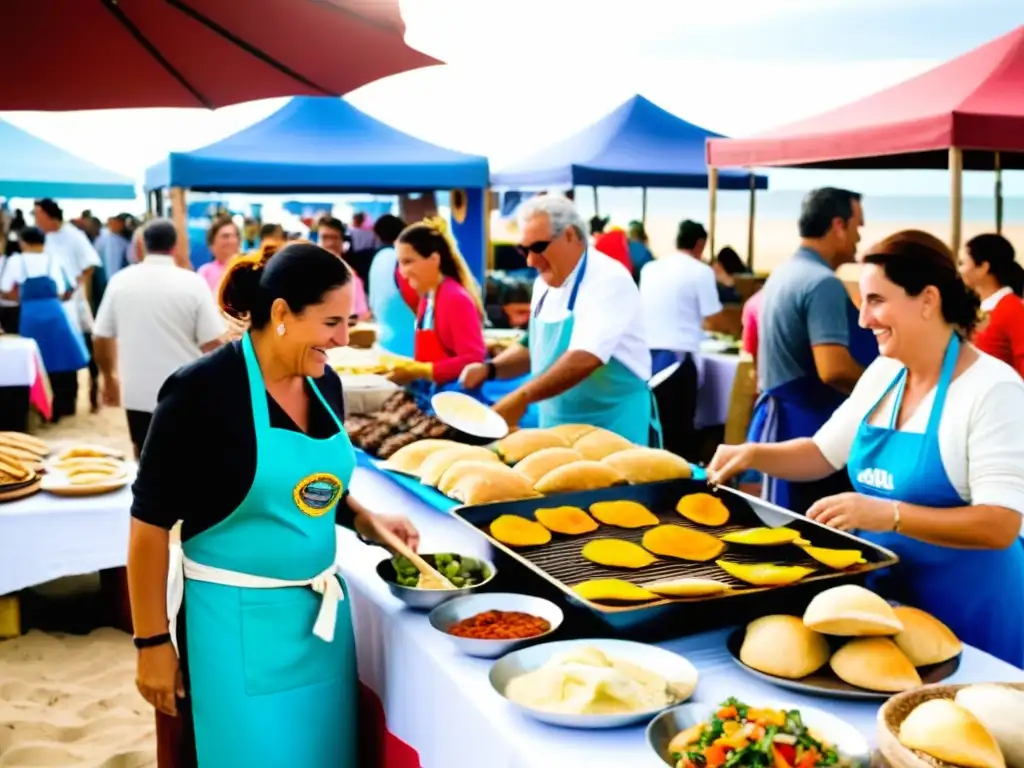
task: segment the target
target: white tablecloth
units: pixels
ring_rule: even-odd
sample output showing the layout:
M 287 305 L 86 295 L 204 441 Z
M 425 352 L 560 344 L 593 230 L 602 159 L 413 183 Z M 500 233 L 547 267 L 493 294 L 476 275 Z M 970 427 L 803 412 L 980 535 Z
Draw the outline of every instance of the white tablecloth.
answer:
M 375 689 L 384 704 L 389 730 L 418 751 L 423 768 L 444 768 L 458 754 L 486 754 L 488 768 L 544 768 L 583 765 L 593 768 L 656 768 L 664 765 L 647 751 L 643 727 L 606 731 L 575 731 L 547 726 L 521 716 L 491 689 L 487 677 L 490 662 L 462 656 L 428 624 L 425 614 L 405 610 L 374 573 L 375 564 L 388 555 L 379 548 L 362 546 L 348 531 L 339 530 L 339 561 L 345 571 L 356 621 L 360 676 L 364 683 Z M 877 704 L 807 697 L 770 686 L 738 669 L 725 648 L 726 629 L 662 643 L 664 647 L 686 656 L 702 675 L 694 700 L 712 706 L 733 694 L 748 701 L 780 700 L 824 709 L 856 726 L 874 745 Z M 453 551 L 486 558 L 490 553 L 489 544 L 460 521 L 429 508 L 396 485 L 365 469 L 356 470 L 352 493 L 374 511 L 408 514 L 423 534 L 422 552 Z M 1024 681 L 1024 672 L 972 648 L 966 648 L 960 669 L 950 683 L 986 681 Z
M 735 354 L 709 353 L 703 352 L 701 356 L 702 364 L 702 379 L 698 393 L 695 417 L 695 426 L 699 429 L 708 427 L 724 425 L 728 414 L 733 385 L 741 355 Z
M 125 566 L 130 518 L 131 492 L 129 485 L 113 493 L 95 496 L 74 498 L 58 497 L 42 492 L 21 500 L 0 505 L 0 596 L 61 577 L 89 573 L 104 569 Z
M 39 354 L 39 349 L 35 340 L 18 336 L 5 335 L 0 335 L 0 387 L 29 387 L 35 382 L 37 368 L 36 361 Z

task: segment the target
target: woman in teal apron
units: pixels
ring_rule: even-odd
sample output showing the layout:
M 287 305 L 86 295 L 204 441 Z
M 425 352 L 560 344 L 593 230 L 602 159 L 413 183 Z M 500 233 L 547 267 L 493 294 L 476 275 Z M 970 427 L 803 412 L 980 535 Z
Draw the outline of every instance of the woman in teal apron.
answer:
M 1016 666 L 1024 668 L 1024 548 L 1019 543 L 1002 550 L 950 548 L 934 545 L 894 532 L 876 533 L 862 530 L 859 535 L 898 554 L 901 562 L 871 578 L 868 585 L 887 597 L 925 610 L 943 621 L 962 640 Z M 925 434 L 903 432 L 895 428 L 908 372 L 904 369 L 894 379 L 863 420 L 855 438 L 847 468 L 855 491 L 866 496 L 938 509 L 964 507 L 967 503 L 949 481 L 940 453 L 938 431 L 962 343 L 954 333 L 945 352 L 942 370 Z M 888 427 L 870 425 L 869 418 L 894 387 L 897 397 Z M 887 483 L 873 482 L 879 472 L 888 473 Z
M 23 276 L 18 289 L 21 310 L 18 331 L 21 336 L 34 339 L 39 347 L 47 373 L 52 376 L 77 376 L 77 371 L 88 365 L 89 357 L 81 331 L 72 324 L 62 301 L 70 296 L 73 284 L 50 252 L 44 252 L 44 234 L 35 227 L 27 227 L 20 233 L 22 251 L 21 264 Z M 29 260 L 40 261 L 45 256 L 45 269 L 29 268 Z M 56 276 L 61 277 L 59 286 Z
M 163 712 L 180 712 L 184 733 L 176 764 L 216 768 L 325 768 L 357 768 L 357 675 L 349 599 L 336 567 L 336 523 L 343 522 L 368 535 L 375 529 L 366 510 L 348 496 L 356 456 L 342 425 L 341 383 L 326 367 L 326 349 L 345 344 L 351 303 L 350 273 L 341 261 L 319 247 L 301 242 L 261 256 L 243 258 L 229 268 L 222 297 L 225 312 L 250 319 L 251 329 L 239 345 L 228 345 L 174 374 L 163 389 L 142 456 L 135 490 L 129 569 L 141 693 Z M 416 533 L 405 520 L 376 518 L 415 547 Z M 181 518 L 181 545 L 161 553 L 174 518 Z M 186 482 L 197 465 L 213 475 L 200 483 Z M 172 644 L 180 654 L 181 684 L 175 684 Z M 246 392 L 248 412 L 239 409 L 239 388 Z M 209 442 L 214 445 L 209 455 L 193 455 Z M 174 488 L 176 483 L 192 487 L 190 494 Z M 165 575 L 157 565 L 170 562 Z
M 580 383 L 561 394 L 538 403 L 539 426 L 543 428 L 569 423 L 586 424 L 610 430 L 641 446 L 654 445 L 661 447 L 660 428 L 653 395 L 647 383 L 616 359 L 612 358 Z M 549 370 L 569 348 L 574 325 L 574 310 L 580 285 L 586 271 L 588 255 L 585 251 L 570 294 L 567 316 L 555 321 L 540 320 L 538 316 L 547 296 L 546 292 L 540 297 L 530 319 L 528 331 L 531 375 L 536 376 Z

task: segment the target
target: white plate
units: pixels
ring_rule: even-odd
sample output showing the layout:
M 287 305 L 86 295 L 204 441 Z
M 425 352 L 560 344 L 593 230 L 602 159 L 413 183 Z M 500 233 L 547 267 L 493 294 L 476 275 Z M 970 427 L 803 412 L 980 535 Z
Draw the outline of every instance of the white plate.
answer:
M 638 642 L 609 639 L 580 639 L 546 643 L 516 650 L 499 659 L 490 670 L 489 679 L 494 690 L 504 698 L 507 685 L 513 679 L 537 669 L 554 656 L 579 648 L 596 648 L 611 658 L 629 662 L 653 672 L 671 683 L 676 682 L 690 686 L 698 679 L 698 671 L 686 658 L 658 647 Z M 528 708 L 506 699 L 510 705 L 525 715 L 545 723 L 563 727 L 583 729 L 605 729 L 616 728 L 648 720 L 667 707 L 625 714 L 603 715 L 585 715 L 554 713 Z
M 832 715 L 815 708 L 771 701 L 749 701 L 737 696 L 740 701 L 752 707 L 782 710 L 798 710 L 804 723 L 815 736 L 838 750 L 843 757 L 853 761 L 853 765 L 867 767 L 870 761 L 870 747 L 856 728 Z M 647 743 L 664 765 L 675 767 L 666 749 L 677 733 L 706 720 L 719 708 L 716 702 L 693 702 L 668 709 L 655 718 L 647 728 Z
M 66 479 L 59 476 L 47 475 L 42 478 L 41 489 L 54 495 L 71 497 L 97 495 L 116 491 L 129 483 L 129 477 L 125 475 L 107 482 L 84 485 L 75 485 L 68 483 Z
M 502 417 L 492 409 L 469 395 L 453 391 L 443 391 L 432 395 L 431 404 L 437 418 L 457 430 L 471 436 L 487 440 L 499 440 L 509 433 L 509 426 Z M 441 411 L 447 407 L 450 411 L 464 410 L 481 414 L 479 420 L 455 415 L 442 416 Z

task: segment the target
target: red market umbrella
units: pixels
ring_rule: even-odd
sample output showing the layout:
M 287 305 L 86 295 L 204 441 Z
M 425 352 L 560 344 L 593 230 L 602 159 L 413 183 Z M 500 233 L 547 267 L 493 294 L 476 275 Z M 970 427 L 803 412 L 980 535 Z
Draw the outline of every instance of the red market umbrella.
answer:
M 5 4 L 3 58 L 18 65 L 0 80 L 0 110 L 58 111 L 154 107 L 219 107 L 252 100 L 297 95 L 340 96 L 379 78 L 440 62 L 406 45 L 398 0 L 31 0 Z

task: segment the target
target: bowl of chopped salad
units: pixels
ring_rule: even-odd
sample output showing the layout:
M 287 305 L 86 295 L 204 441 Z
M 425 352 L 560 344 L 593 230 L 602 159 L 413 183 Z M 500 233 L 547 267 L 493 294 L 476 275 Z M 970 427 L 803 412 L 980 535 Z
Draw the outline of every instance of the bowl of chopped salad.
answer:
M 705 703 L 688 703 L 665 711 L 651 722 L 647 730 L 648 743 L 665 765 L 678 768 L 865 768 L 870 764 L 870 747 L 857 729 L 832 715 L 809 707 L 798 708 L 775 703 L 754 707 L 730 697 L 716 708 Z

